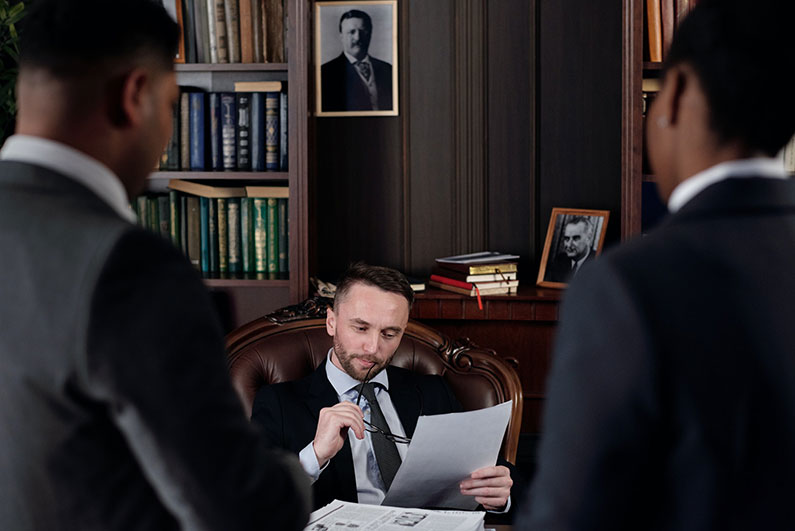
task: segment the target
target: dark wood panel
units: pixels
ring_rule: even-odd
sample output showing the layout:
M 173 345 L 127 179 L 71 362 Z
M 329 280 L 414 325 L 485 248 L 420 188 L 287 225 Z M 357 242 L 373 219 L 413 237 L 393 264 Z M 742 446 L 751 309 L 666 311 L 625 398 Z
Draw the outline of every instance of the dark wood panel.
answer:
M 409 112 L 406 175 L 409 193 L 406 208 L 407 227 L 407 270 L 416 274 L 427 274 L 435 257 L 453 254 L 452 194 L 454 176 L 452 86 L 453 73 L 451 61 L 453 54 L 453 4 L 450 0 L 420 1 L 409 2 L 408 38 L 409 42 L 409 101 L 403 112 Z
M 594 2 L 590 0 L 540 0 L 538 89 L 540 93 L 538 145 L 539 155 L 539 221 L 544 231 L 553 207 L 609 209 L 611 213 L 607 234 L 608 243 L 618 241 L 620 232 L 620 208 L 622 76 L 621 71 L 622 6 L 620 2 Z M 535 246 L 543 244 L 543 238 Z
M 520 270 L 522 278 L 529 279 L 535 276 L 534 207 L 534 129 L 535 111 L 534 76 L 536 64 L 534 53 L 535 34 L 534 21 L 535 0 L 502 0 L 498 2 L 488 2 L 488 239 L 490 248 L 521 255 Z

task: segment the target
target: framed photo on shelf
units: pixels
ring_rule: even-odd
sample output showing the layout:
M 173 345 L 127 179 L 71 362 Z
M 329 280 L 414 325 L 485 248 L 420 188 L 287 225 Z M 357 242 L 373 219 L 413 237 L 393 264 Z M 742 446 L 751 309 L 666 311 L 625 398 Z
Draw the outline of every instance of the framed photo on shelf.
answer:
M 360 0 L 344 2 L 316 2 L 315 7 L 315 40 L 316 116 L 398 116 L 398 55 L 397 0 Z
M 589 210 L 558 208 L 553 208 L 541 260 L 537 281 L 538 286 L 558 288 L 565 288 L 571 279 L 585 263 L 593 259 L 601 253 L 609 214 L 607 210 Z

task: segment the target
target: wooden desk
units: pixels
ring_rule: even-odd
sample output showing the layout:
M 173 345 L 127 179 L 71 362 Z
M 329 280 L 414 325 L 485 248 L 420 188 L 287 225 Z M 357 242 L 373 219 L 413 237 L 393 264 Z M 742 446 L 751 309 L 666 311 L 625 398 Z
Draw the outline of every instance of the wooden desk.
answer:
M 454 338 L 466 337 L 480 346 L 493 349 L 502 357 L 516 360 L 524 394 L 523 433 L 536 434 L 540 433 L 540 419 L 554 333 L 557 322 L 562 291 L 554 289 L 540 289 L 533 286 L 521 286 L 515 295 L 482 297 L 483 309 L 478 308 L 477 299 L 433 288 L 417 294 L 410 316 Z

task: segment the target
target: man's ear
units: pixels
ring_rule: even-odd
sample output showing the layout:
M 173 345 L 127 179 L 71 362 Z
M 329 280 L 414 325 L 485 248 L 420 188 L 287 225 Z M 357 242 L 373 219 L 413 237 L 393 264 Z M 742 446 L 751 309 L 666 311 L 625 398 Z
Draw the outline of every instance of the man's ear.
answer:
M 118 82 L 112 98 L 116 103 L 112 108 L 116 111 L 112 113 L 114 124 L 118 126 L 137 126 L 143 122 L 148 102 L 146 93 L 151 82 L 151 74 L 143 68 L 136 68 L 124 74 Z
M 336 315 L 334 314 L 333 307 L 329 306 L 326 313 L 326 326 L 327 332 L 330 336 L 334 337 L 336 328 Z
M 686 88 L 695 80 L 691 78 L 695 73 L 689 67 L 679 66 L 674 66 L 667 72 L 665 82 L 667 86 L 666 98 L 664 102 L 665 106 L 665 116 L 669 121 L 668 125 L 674 126 L 677 125 L 681 118 L 683 94 Z

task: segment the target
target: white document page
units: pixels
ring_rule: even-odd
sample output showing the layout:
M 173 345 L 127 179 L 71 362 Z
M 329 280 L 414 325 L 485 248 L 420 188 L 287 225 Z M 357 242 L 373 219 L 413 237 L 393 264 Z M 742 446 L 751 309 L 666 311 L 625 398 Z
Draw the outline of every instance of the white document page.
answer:
M 473 411 L 420 417 L 406 455 L 382 504 L 390 506 L 412 507 L 450 508 L 473 510 L 478 505 L 473 496 L 465 496 L 460 493 L 459 483 L 477 469 L 495 465 L 503 437 L 510 417 L 512 401 L 491 407 Z
M 355 529 L 370 531 L 405 531 L 411 529 L 430 531 L 483 531 L 484 512 L 460 512 L 432 511 L 408 508 L 399 508 L 351 503 L 334 500 L 333 502 L 312 513 L 304 531 L 322 531 Z

